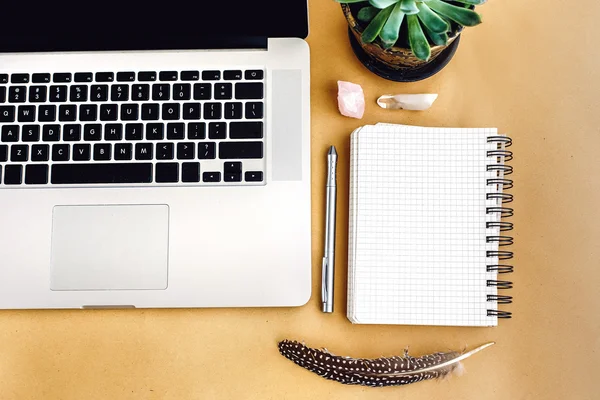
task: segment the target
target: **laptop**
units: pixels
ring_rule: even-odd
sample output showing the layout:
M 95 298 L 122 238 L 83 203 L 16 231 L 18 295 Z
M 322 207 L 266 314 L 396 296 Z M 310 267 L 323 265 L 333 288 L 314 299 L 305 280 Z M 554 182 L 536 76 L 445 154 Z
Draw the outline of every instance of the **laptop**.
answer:
M 5 19 L 0 29 L 0 309 L 242 307 L 301 306 L 311 295 L 310 129 L 308 23 L 307 0 L 286 0 L 284 8 L 281 2 L 236 0 L 225 2 L 172 1 L 158 8 L 141 1 L 123 2 L 116 8 L 101 2 L 68 8 L 55 5 L 9 5 L 3 12 Z M 275 12 L 286 18 L 271 18 Z

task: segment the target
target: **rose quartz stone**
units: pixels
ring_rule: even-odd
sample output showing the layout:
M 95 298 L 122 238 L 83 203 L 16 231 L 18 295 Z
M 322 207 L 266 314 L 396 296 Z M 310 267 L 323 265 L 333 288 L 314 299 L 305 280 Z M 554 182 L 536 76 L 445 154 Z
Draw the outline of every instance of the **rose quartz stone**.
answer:
M 338 81 L 338 107 L 341 114 L 350 117 L 360 119 L 363 117 L 365 109 L 365 103 L 364 94 L 361 86 L 350 82 Z

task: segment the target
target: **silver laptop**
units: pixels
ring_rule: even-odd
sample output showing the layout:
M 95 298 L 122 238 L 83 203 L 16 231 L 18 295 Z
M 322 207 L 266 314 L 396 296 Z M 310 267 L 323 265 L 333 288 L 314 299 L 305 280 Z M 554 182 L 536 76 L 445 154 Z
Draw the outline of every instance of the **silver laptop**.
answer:
M 0 31 L 0 308 L 227 307 L 298 306 L 307 303 L 311 293 L 311 243 L 309 82 L 308 17 L 306 0 L 287 0 L 283 10 L 279 1 L 235 1 L 221 2 L 177 1 L 155 8 L 142 1 L 124 2 L 118 9 L 98 7 L 91 14 L 86 6 L 66 11 L 52 6 L 22 9 L 28 5 L 10 5 Z M 286 14 L 284 18 L 270 18 L 274 11 Z

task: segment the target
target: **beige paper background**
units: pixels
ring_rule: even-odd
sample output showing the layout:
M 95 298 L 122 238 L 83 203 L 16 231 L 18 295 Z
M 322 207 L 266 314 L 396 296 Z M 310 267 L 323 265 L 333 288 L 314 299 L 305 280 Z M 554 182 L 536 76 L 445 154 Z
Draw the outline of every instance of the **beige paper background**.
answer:
M 597 399 L 596 375 L 600 368 L 600 313 L 598 243 L 600 236 L 599 194 L 600 102 L 600 71 L 596 29 L 600 3 L 590 0 L 571 2 L 556 0 L 492 0 L 480 8 L 485 24 L 466 30 L 454 61 L 442 72 L 429 80 L 411 84 L 390 83 L 366 71 L 350 52 L 342 12 L 332 0 L 311 0 L 312 102 L 314 294 L 308 305 L 297 309 L 67 311 L 0 311 L 0 399 L 307 399 Z M 380 121 L 441 126 L 494 126 L 513 136 L 515 156 L 515 258 L 513 320 L 503 321 L 498 328 L 450 328 L 387 326 L 352 326 L 345 318 L 348 150 L 350 132 L 359 125 Z M 409 345 L 413 354 L 477 345 L 493 339 L 498 344 L 465 362 L 467 374 L 446 382 L 425 382 L 405 387 L 377 389 L 343 386 L 305 371 L 278 355 L 275 342 L 284 338 L 305 340 L 309 345 L 324 346 L 337 354 L 370 357 L 400 353 Z M 319 311 L 320 265 L 323 231 L 325 151 L 333 143 L 341 154 L 337 245 L 336 312 L 326 316 Z M 408 93 L 431 92 L 441 94 L 431 110 L 422 113 L 388 112 L 376 108 L 375 99 L 382 93 Z M 339 78 L 364 85 L 368 107 L 363 121 L 340 117 L 336 108 L 336 82 Z

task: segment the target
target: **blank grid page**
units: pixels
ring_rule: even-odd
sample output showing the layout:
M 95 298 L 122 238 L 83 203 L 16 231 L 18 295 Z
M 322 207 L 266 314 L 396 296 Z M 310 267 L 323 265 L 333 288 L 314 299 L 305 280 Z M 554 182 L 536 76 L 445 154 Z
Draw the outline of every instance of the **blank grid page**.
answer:
M 486 259 L 486 194 L 486 140 L 488 135 L 497 133 L 495 129 L 450 129 L 379 125 L 365 127 L 353 134 L 352 147 L 349 296 L 348 316 L 352 322 L 391 324 L 489 326 L 492 322 L 487 316 Z

